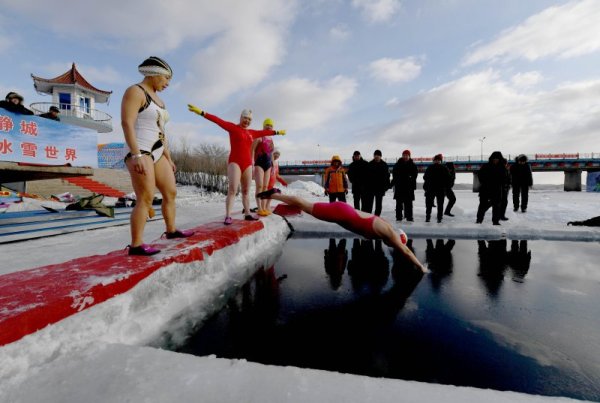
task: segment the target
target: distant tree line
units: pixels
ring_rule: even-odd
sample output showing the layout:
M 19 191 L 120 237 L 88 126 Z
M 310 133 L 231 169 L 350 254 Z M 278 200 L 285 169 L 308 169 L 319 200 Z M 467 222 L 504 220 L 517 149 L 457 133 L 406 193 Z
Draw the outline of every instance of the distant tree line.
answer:
M 227 172 L 228 150 L 223 147 L 218 145 L 205 143 L 192 147 L 186 139 L 182 139 L 178 145 L 172 146 L 170 151 L 173 161 L 177 165 L 176 179 L 177 183 L 184 185 L 193 185 L 201 188 L 209 192 L 218 192 L 226 194 L 228 185 L 226 176 Z

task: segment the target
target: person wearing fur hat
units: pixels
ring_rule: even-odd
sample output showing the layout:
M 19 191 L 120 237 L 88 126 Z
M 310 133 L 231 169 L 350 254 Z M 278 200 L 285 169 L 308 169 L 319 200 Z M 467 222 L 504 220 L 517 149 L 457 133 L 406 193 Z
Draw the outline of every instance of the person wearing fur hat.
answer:
M 533 183 L 532 171 L 526 155 L 521 154 L 515 158 L 515 163 L 510 166 L 510 172 L 512 181 L 513 203 L 514 211 L 517 212 L 520 206 L 522 212 L 525 213 L 528 205 L 528 192 Z
M 4 101 L 0 101 L 0 107 L 17 114 L 28 115 L 34 115 L 34 113 L 23 105 L 24 99 L 21 95 L 15 92 L 8 92 Z
M 504 157 L 500 151 L 494 151 L 490 156 L 487 163 L 483 164 L 481 168 L 477 173 L 480 184 L 479 195 L 480 200 L 477 213 L 476 223 L 481 224 L 488 209 L 492 206 L 492 221 L 494 225 L 500 225 L 502 204 L 504 187 L 507 182 L 508 178 L 507 170 L 503 163 Z
M 396 201 L 396 220 L 401 221 L 404 215 L 407 221 L 413 221 L 413 202 L 415 199 L 415 194 L 418 172 L 417 167 L 411 157 L 410 150 L 404 150 L 401 157 L 396 163 L 393 168 L 391 185 L 394 190 L 394 198 Z
M 334 203 L 337 199 L 342 202 L 346 202 L 346 195 L 348 192 L 348 179 L 346 174 L 346 170 L 342 167 L 342 160 L 338 155 L 334 155 L 331 160 L 331 165 L 325 171 L 324 175 L 325 183 L 324 181 L 325 195 L 329 195 L 329 201 Z
M 151 205 L 157 188 L 162 196 L 161 208 L 166 227 L 166 239 L 190 237 L 194 231 L 178 230 L 175 225 L 176 206 L 175 201 L 176 196 L 175 165 L 172 160 L 165 132 L 165 127 L 169 116 L 164 103 L 157 94 L 167 88 L 174 72 L 165 61 L 152 55 L 138 66 L 138 70 L 144 77 L 142 81 L 127 88 L 123 96 L 121 107 L 121 117 L 123 132 L 129 152 L 125 158 L 125 163 L 129 171 L 136 198 L 136 204 L 131 214 L 130 222 L 132 239 L 128 250 L 129 255 L 152 255 L 158 253 L 159 249 L 143 243 L 143 233 L 147 219 L 155 213 Z
M 432 208 L 435 200 L 437 207 L 437 222 L 441 223 L 443 218 L 444 204 L 446 190 L 449 186 L 450 182 L 450 174 L 447 167 L 442 164 L 443 158 L 442 154 L 436 154 L 433 159 L 433 164 L 428 166 L 424 174 L 424 183 L 423 187 L 425 191 L 426 211 L 426 222 L 430 222 Z

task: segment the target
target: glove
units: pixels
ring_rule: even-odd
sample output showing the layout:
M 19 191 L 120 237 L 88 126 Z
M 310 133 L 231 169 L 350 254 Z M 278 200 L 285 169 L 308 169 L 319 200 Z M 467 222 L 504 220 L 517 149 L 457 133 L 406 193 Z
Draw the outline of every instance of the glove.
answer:
M 286 130 L 278 130 L 274 133 L 277 135 L 286 135 Z
M 204 114 L 205 112 L 201 109 L 193 105 L 189 104 L 188 105 L 188 110 L 202 116 L 204 116 Z

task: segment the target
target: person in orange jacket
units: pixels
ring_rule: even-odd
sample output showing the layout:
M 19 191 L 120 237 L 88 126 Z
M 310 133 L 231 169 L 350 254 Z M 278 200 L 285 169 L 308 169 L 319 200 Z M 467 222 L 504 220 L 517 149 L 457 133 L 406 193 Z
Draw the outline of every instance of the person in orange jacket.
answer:
M 342 160 L 338 155 L 334 155 L 331 160 L 331 166 L 326 169 L 324 175 L 325 183 L 324 181 L 325 195 L 329 195 L 329 201 L 334 202 L 338 200 L 342 202 L 346 202 L 346 195 L 348 192 L 348 179 L 346 174 L 346 170 L 342 167 Z

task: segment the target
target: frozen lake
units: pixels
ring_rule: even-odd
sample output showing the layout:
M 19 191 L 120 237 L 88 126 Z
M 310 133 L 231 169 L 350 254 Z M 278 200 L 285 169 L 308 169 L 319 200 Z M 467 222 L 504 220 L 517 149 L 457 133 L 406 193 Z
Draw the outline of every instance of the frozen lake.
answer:
M 229 301 L 224 309 L 213 317 L 177 351 L 200 355 L 210 355 L 284 366 L 288 365 L 380 377 L 395 378 L 591 400 L 600 400 L 600 319 L 597 314 L 600 303 L 600 275 L 596 268 L 600 253 L 597 243 L 544 241 L 415 239 L 410 242 L 420 260 L 428 262 L 431 274 L 423 276 L 378 242 L 355 239 L 292 239 L 284 245 L 283 253 L 273 267 L 260 269 Z

